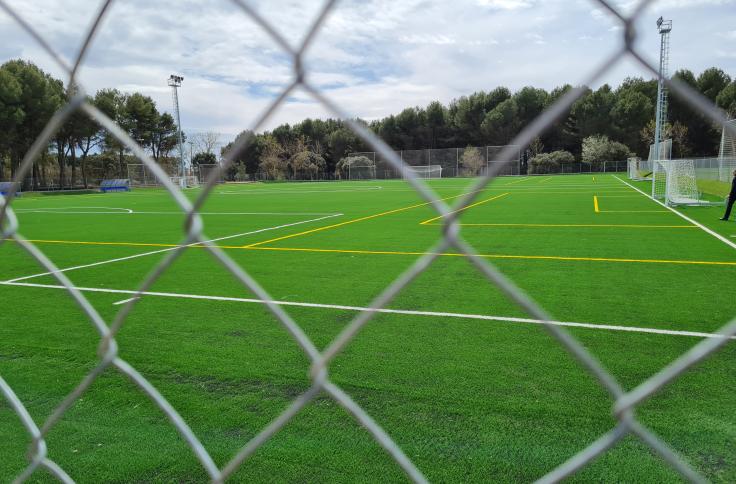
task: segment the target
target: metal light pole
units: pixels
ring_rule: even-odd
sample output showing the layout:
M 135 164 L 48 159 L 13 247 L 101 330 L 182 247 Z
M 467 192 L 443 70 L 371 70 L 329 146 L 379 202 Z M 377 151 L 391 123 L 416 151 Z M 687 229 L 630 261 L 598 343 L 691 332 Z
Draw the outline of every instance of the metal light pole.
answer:
M 180 163 L 179 171 L 180 173 L 180 188 L 186 188 L 186 173 L 184 156 L 183 141 L 181 126 L 179 105 L 178 98 L 178 87 L 180 87 L 183 80 L 183 76 L 174 75 L 172 74 L 168 80 L 168 84 L 172 89 L 172 94 L 173 104 L 177 127 L 178 140 Z
M 661 37 L 659 74 L 658 85 L 658 92 L 656 114 L 656 121 L 654 145 L 654 160 L 660 160 L 660 144 L 662 140 L 662 131 L 667 118 L 668 99 L 667 88 L 664 81 L 668 76 L 669 58 L 670 46 L 669 38 L 672 27 L 672 20 L 665 20 L 661 16 L 656 23 Z

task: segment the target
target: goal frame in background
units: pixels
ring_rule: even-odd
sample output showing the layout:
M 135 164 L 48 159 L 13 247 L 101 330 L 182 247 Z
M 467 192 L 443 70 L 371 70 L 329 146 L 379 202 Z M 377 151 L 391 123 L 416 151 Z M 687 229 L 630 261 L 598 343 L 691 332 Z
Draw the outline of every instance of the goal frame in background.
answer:
M 218 170 L 220 166 L 219 162 L 214 164 L 198 164 L 196 169 L 198 178 L 199 184 L 204 184 L 207 182 L 208 178 L 212 172 Z M 220 175 L 216 179 L 214 183 L 220 184 L 224 182 L 224 173 L 220 171 Z
M 490 172 L 497 172 L 499 176 L 513 176 L 522 175 L 521 170 L 522 148 L 520 145 L 510 144 L 509 145 L 485 146 L 486 164 L 486 169 Z M 502 160 L 500 154 L 509 149 L 515 149 L 515 156 L 508 161 Z
M 352 165 L 348 164 L 348 180 L 375 180 L 377 171 L 375 165 Z
M 736 136 L 730 134 L 725 125 L 722 130 L 722 134 L 719 152 L 719 177 L 720 181 L 729 183 L 733 178 L 733 173 L 736 168 Z M 727 124 L 732 128 L 736 128 L 736 119 L 730 119 Z
M 420 165 L 418 166 L 407 166 L 403 168 L 402 173 L 402 178 L 409 178 L 411 172 L 418 178 L 425 179 L 438 179 L 442 178 L 442 165 Z
M 127 163 L 127 171 L 128 179 L 130 182 L 130 187 L 152 187 L 162 185 L 156 177 L 144 163 Z

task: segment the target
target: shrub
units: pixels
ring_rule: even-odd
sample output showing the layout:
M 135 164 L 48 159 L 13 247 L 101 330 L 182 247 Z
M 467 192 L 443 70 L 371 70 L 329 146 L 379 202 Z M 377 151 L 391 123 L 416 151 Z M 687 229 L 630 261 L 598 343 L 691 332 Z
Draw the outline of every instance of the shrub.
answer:
M 548 153 L 539 154 L 530 160 L 528 172 L 530 174 L 540 174 L 559 173 L 561 170 L 561 165 L 575 162 L 574 156 L 568 151 L 561 150 Z
M 481 153 L 476 147 L 468 146 L 463 152 L 461 160 L 461 163 L 464 169 L 464 175 L 468 175 L 472 176 L 480 174 L 486 163 Z
M 289 160 L 289 165 L 294 178 L 299 179 L 315 179 L 320 171 L 324 171 L 326 164 L 324 158 L 320 155 L 310 151 L 301 151 L 292 156 Z
M 582 161 L 585 163 L 598 163 L 608 161 L 622 161 L 627 159 L 633 155 L 627 146 L 621 143 L 610 140 L 606 135 L 594 135 L 584 139 L 582 145 Z

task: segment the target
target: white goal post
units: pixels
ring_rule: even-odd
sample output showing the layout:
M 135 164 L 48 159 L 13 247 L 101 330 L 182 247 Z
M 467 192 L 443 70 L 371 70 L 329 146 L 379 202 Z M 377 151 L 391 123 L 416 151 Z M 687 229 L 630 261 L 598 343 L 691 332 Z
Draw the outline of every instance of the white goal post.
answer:
M 736 137 L 728 131 L 724 125 L 722 132 L 722 137 L 719 152 L 719 180 L 727 183 L 731 181 L 733 177 L 733 173 L 736 168 Z M 736 119 L 728 121 L 728 125 L 733 128 L 736 128 Z
M 376 168 L 375 164 L 371 165 L 356 165 L 348 164 L 348 180 L 376 180 Z
M 156 186 L 160 185 L 160 183 L 153 173 L 148 168 L 145 164 L 139 163 L 128 163 L 127 165 L 128 179 L 130 183 L 130 186 L 137 187 Z
M 653 176 L 653 197 L 662 200 L 669 205 L 700 205 L 700 198 L 698 190 L 694 164 L 694 160 L 656 160 Z
M 199 164 L 197 167 L 198 178 L 200 184 L 205 184 L 209 178 L 212 173 L 217 170 L 221 166 L 218 164 Z M 220 173 L 216 180 L 216 183 L 224 183 L 224 173 Z
M 696 167 L 696 161 L 691 159 L 680 159 L 676 160 L 659 160 L 654 162 L 654 167 L 652 185 L 652 197 L 662 201 L 671 206 L 684 205 L 722 205 L 724 201 L 709 201 L 703 197 L 698 187 L 698 171 Z
M 442 165 L 423 165 L 421 166 L 411 166 L 403 167 L 403 178 L 407 178 L 410 172 L 414 173 L 417 177 L 426 179 L 441 178 L 442 176 Z
M 636 181 L 652 180 L 652 165 L 650 161 L 642 159 L 638 157 L 632 157 L 627 159 L 627 166 L 629 179 Z

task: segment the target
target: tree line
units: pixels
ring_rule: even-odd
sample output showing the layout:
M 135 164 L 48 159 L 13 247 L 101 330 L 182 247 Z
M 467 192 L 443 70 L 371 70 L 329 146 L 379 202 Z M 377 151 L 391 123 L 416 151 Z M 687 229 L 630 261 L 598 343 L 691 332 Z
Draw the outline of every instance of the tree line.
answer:
M 395 150 L 408 150 L 508 144 L 522 129 L 573 87 L 567 84 L 549 91 L 533 87 L 524 87 L 513 94 L 507 87 L 498 87 L 490 91 L 481 91 L 452 100 L 447 106 L 435 100 L 424 107 L 407 107 L 397 114 L 369 122 L 356 120 L 374 132 Z M 573 104 L 569 111 L 544 132 L 530 147 L 531 156 L 556 153 L 553 157 L 542 157 L 545 163 L 551 159 L 568 161 L 589 162 L 605 156 L 639 156 L 646 159 L 654 136 L 655 110 L 657 95 L 657 80 L 630 77 L 616 87 L 605 84 L 595 90 L 585 87 L 585 94 Z M 269 177 L 283 177 L 321 171 L 333 174 L 350 152 L 373 151 L 339 119 L 307 119 L 294 125 L 284 124 L 272 130 L 255 135 L 251 144 L 236 159 L 228 176 L 241 178 L 259 173 Z M 664 137 L 673 138 L 673 157 L 712 156 L 717 152 L 721 129 L 675 96 L 670 95 L 668 121 L 664 128 Z M 720 107 L 732 117 L 736 117 L 736 82 L 724 71 L 714 67 L 705 70 L 697 76 L 690 70 L 679 70 L 673 76 L 702 94 Z M 254 136 L 252 132 L 244 131 L 239 136 Z M 223 147 L 223 154 L 234 144 Z
M 0 66 L 0 166 L 0 179 L 12 178 L 26 153 L 51 117 L 74 94 L 65 88 L 62 81 L 54 78 L 30 62 L 12 59 Z M 80 179 L 83 186 L 88 187 L 91 169 L 97 178 L 116 176 L 127 179 L 127 163 L 132 160 L 125 147 L 84 113 L 77 110 L 55 135 L 48 147 L 33 164 L 32 177 L 25 181 L 26 189 L 56 184 L 60 189 Z M 163 165 L 177 163 L 171 155 L 178 142 L 176 125 L 170 113 L 159 112 L 152 98 L 138 93 L 123 93 L 116 89 L 101 89 L 93 96 L 87 96 L 87 100 L 112 119 L 137 142 L 151 153 L 152 157 Z
M 529 86 L 512 93 L 507 87 L 498 87 L 490 91 L 479 91 L 444 104 L 434 101 L 423 107 L 407 107 L 397 114 L 371 121 L 355 120 L 375 133 L 395 150 L 408 150 L 508 144 L 520 130 L 573 87 L 567 84 L 549 91 Z M 590 161 L 593 153 L 607 156 L 633 154 L 646 158 L 653 138 L 657 83 L 654 79 L 628 78 L 615 88 L 606 84 L 594 90 L 586 87 L 584 95 L 574 103 L 568 112 L 546 130 L 530 147 L 533 156 L 556 153 L 540 159 L 546 163 L 556 160 Z M 373 150 L 348 128 L 344 121 L 336 119 L 306 119 L 298 124 L 284 124 L 272 130 L 256 134 L 244 130 L 237 137 L 253 136 L 252 142 L 237 157 L 228 174 L 229 178 L 249 179 L 258 174 L 270 178 L 313 178 L 332 175 L 349 153 Z M 0 180 L 12 177 L 35 139 L 52 116 L 71 96 L 61 80 L 53 78 L 32 63 L 22 60 L 10 60 L 0 67 Z M 77 112 L 68 120 L 33 166 L 32 181 L 34 188 L 56 179 L 59 187 L 79 179 L 85 187 L 89 179 L 114 176 L 127 177 L 127 163 L 134 159 L 119 142 L 83 113 Z M 87 99 L 112 119 L 166 168 L 173 169 L 177 162 L 175 150 L 177 143 L 176 125 L 170 113 L 160 112 L 152 99 L 139 93 L 124 93 L 116 89 L 102 89 Z M 721 129 L 674 96 L 670 96 L 668 121 L 664 136 L 673 138 L 673 156 L 711 156 L 716 152 Z M 688 70 L 677 71 L 674 76 L 714 102 L 732 117 L 736 117 L 736 82 L 720 68 L 710 68 L 697 75 Z M 207 163 L 216 161 L 210 143 L 204 143 L 210 146 L 193 161 Z M 221 150 L 228 151 L 237 138 Z

